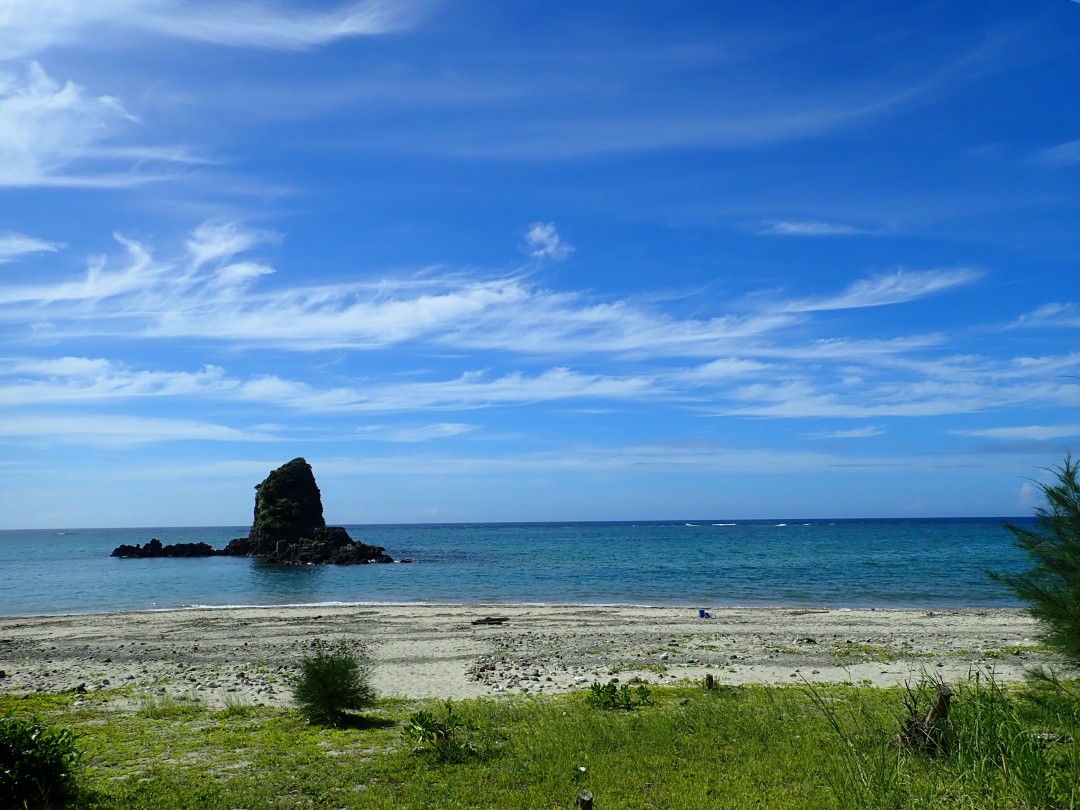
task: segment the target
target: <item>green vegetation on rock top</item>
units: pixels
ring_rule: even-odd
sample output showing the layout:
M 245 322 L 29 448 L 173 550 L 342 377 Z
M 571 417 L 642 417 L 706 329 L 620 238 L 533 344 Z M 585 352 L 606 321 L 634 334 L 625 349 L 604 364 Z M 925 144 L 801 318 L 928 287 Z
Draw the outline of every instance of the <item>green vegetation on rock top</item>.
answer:
M 279 540 L 290 540 L 297 537 L 310 537 L 316 529 L 326 527 L 320 493 L 310 466 L 303 457 L 294 459 L 271 472 L 263 482 L 256 486 L 254 518 L 250 536 L 256 545 L 255 553 L 268 554 L 273 552 L 275 543 Z

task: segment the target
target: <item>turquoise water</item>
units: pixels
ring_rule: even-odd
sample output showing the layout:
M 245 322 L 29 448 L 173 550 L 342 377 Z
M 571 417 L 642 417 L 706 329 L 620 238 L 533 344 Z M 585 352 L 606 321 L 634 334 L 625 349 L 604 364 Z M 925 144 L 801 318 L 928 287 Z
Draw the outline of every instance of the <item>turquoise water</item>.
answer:
M 164 543 L 205 541 L 217 547 L 246 532 L 246 527 L 0 531 L 0 615 L 11 616 L 177 608 L 199 606 L 358 603 L 520 603 L 685 605 L 707 607 L 750 605 L 863 607 L 991 607 L 1016 605 L 1008 592 L 988 579 L 983 570 L 1014 571 L 1025 563 L 998 519 L 945 519 L 935 520 L 798 521 L 521 524 L 348 526 L 353 538 L 385 547 L 395 559 L 412 558 L 416 563 L 341 567 L 280 567 L 245 558 L 126 560 L 110 558 L 111 549 L 122 543 L 144 543 L 155 536 Z

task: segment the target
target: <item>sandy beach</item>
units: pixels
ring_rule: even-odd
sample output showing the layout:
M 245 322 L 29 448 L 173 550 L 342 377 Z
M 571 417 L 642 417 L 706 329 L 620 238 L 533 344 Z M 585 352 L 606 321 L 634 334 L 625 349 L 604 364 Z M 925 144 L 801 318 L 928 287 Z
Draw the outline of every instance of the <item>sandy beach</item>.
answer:
M 0 690 L 13 693 L 72 692 L 78 701 L 83 693 L 124 688 L 128 700 L 151 696 L 201 700 L 211 707 L 236 702 L 257 705 L 287 705 L 290 701 L 287 680 L 299 657 L 315 639 L 364 645 L 373 663 L 373 682 L 380 696 L 460 698 L 482 696 L 552 694 L 583 688 L 596 681 L 667 683 L 701 679 L 709 672 L 721 684 L 865 681 L 879 686 L 914 682 L 925 674 L 954 682 L 977 670 L 1003 681 L 1019 680 L 1027 666 L 1054 662 L 1035 642 L 1035 623 L 1020 610 L 914 610 L 747 608 L 709 609 L 709 616 L 700 619 L 697 608 L 486 605 L 390 606 L 238 608 L 0 619 Z M 473 623 L 486 618 L 506 619 L 499 623 Z

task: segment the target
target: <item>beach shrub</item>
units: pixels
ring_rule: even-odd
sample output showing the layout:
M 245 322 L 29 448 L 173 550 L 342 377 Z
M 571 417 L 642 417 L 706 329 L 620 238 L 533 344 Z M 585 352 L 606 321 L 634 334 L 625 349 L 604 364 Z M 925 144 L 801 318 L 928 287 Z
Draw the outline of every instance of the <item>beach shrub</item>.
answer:
M 298 671 L 291 684 L 294 699 L 300 711 L 310 723 L 322 725 L 343 725 L 349 713 L 370 706 L 375 700 L 374 690 L 370 683 L 370 661 L 360 649 L 352 648 L 343 641 L 332 648 L 316 639 L 311 654 L 302 657 Z
M 1028 570 L 1015 574 L 989 573 L 992 578 L 1007 585 L 1019 598 L 1028 603 L 1030 612 L 1040 624 L 1042 642 L 1061 653 L 1072 667 L 1080 669 L 1080 482 L 1078 476 L 1080 469 L 1071 456 L 1066 456 L 1062 466 L 1052 469 L 1055 478 L 1050 482 L 1038 484 L 1045 502 L 1036 509 L 1034 525 L 1030 528 L 1006 524 L 1016 544 L 1028 557 L 1032 565 Z
M 27 808 L 58 806 L 69 800 L 75 793 L 78 766 L 80 757 L 73 734 L 68 730 L 49 727 L 36 718 L 20 718 L 5 716 L 0 719 L 0 807 Z

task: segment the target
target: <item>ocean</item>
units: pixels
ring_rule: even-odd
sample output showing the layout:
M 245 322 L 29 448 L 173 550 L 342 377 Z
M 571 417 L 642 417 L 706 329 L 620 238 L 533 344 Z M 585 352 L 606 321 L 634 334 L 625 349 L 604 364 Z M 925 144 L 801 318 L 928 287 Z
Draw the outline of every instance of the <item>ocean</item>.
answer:
M 682 521 L 618 523 L 445 524 L 346 526 L 353 538 L 384 547 L 394 559 L 412 558 L 412 564 L 282 567 L 247 558 L 158 559 L 144 560 L 110 558 L 111 550 L 122 543 L 205 541 L 216 547 L 247 533 L 247 527 L 0 530 L 0 616 L 25 616 L 229 606 L 320 604 L 486 603 L 687 605 L 693 607 L 770 606 L 921 608 L 1018 606 L 1010 592 L 987 577 L 984 570 L 1014 572 L 1026 564 L 999 518 L 965 519 Z

